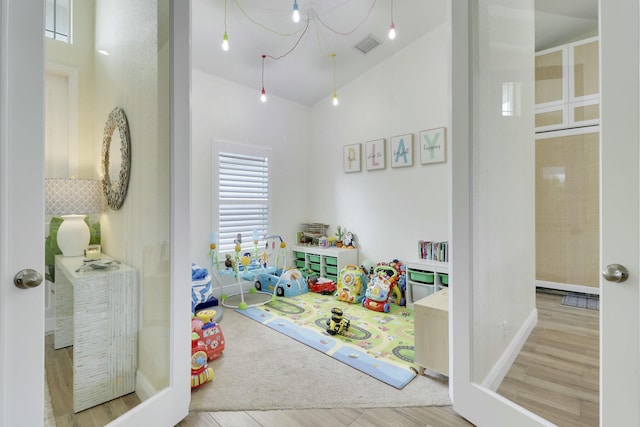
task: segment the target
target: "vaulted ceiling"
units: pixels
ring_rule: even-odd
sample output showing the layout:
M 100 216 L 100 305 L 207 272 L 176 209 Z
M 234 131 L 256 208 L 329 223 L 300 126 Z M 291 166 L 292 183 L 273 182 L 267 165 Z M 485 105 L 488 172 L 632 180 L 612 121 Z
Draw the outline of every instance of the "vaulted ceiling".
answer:
M 193 0 L 192 35 L 193 67 L 222 78 L 255 89 L 258 100 L 263 83 L 267 95 L 275 95 L 305 105 L 312 105 L 323 99 L 331 99 L 334 85 L 339 88 L 393 55 L 437 26 L 445 23 L 447 18 L 447 0 L 296 0 L 301 16 L 299 24 L 292 21 L 293 0 Z M 536 0 L 536 49 L 549 47 L 597 30 L 597 0 Z M 366 38 L 372 38 L 381 43 L 365 54 L 354 47 Z M 225 52 L 220 48 L 226 24 L 230 49 Z M 398 36 L 390 41 L 388 34 L 392 19 Z

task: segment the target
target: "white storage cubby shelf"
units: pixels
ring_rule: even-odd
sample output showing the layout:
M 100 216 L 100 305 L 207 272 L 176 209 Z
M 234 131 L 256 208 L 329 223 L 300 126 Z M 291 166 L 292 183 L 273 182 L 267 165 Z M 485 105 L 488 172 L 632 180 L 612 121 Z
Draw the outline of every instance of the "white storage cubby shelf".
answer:
M 358 251 L 354 248 L 323 247 L 313 246 L 302 246 L 298 245 L 291 248 L 292 262 L 292 266 L 304 270 L 311 270 L 326 278 L 337 282 L 338 273 L 347 265 L 354 265 L 358 266 Z
M 444 288 L 449 286 L 448 273 L 448 262 L 443 262 L 424 259 L 418 259 L 406 262 L 406 295 L 407 307 L 412 308 L 415 302 Z

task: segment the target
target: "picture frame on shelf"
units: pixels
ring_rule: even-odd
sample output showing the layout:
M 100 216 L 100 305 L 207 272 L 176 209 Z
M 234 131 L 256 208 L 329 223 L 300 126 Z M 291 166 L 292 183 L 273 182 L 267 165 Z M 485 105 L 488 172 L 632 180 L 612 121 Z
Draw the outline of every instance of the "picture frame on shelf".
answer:
M 361 146 L 360 142 L 355 144 L 345 145 L 343 148 L 343 168 L 345 173 L 361 172 Z
M 446 162 L 446 127 L 442 127 L 421 131 L 419 138 L 421 158 L 421 164 L 426 164 Z
M 379 139 L 375 140 L 369 141 L 365 143 L 365 156 L 366 168 L 368 171 L 384 169 L 386 167 L 385 160 L 385 139 Z
M 395 136 L 390 139 L 390 163 L 392 168 L 396 168 L 413 166 L 413 134 L 407 134 L 403 135 Z

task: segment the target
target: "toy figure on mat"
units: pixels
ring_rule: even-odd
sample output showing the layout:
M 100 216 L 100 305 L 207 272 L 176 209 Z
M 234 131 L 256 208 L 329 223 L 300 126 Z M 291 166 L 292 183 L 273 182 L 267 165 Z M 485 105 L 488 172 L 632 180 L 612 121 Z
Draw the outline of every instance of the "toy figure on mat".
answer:
M 350 320 L 343 318 L 343 312 L 340 308 L 334 307 L 331 311 L 332 315 L 330 319 L 326 321 L 327 326 L 326 331 L 331 335 L 340 334 L 349 330 L 350 324 Z

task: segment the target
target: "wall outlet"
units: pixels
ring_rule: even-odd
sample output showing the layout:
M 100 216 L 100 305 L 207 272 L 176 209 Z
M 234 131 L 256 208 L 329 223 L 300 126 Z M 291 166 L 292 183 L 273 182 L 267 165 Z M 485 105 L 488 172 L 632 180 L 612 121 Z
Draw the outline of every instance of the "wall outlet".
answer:
M 507 338 L 509 334 L 509 324 L 507 320 L 503 321 L 503 338 Z

